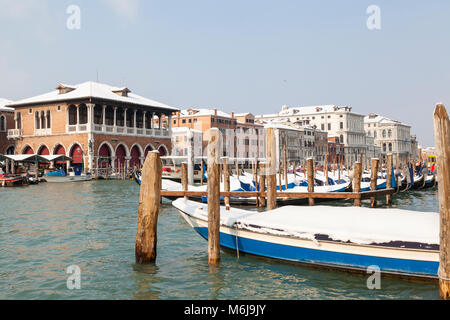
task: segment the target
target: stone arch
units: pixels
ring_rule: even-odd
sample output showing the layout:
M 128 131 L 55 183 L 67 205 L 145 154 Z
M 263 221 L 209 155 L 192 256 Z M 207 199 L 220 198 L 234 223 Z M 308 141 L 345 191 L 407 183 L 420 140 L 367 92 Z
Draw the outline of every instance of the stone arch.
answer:
M 144 149 L 144 157 L 146 157 L 148 153 L 149 152 L 155 150 L 154 144 L 153 146 L 150 142 L 149 144 L 146 145 Z
M 120 166 L 125 166 L 126 164 L 126 160 L 129 159 L 129 151 L 127 145 L 121 142 L 122 143 L 118 143 L 115 150 L 115 159 L 114 163 L 116 168 L 118 168 Z
M 50 150 L 46 144 L 42 143 L 38 146 L 37 150 L 37 154 L 42 155 L 50 155 Z
M 97 163 L 98 167 L 103 168 L 107 166 L 111 166 L 111 161 L 115 154 L 113 146 L 108 142 L 104 140 L 99 146 L 97 153 L 98 159 L 97 158 Z
M 139 167 L 141 163 L 141 158 L 143 157 L 144 153 L 140 144 L 137 143 L 133 144 L 133 145 L 130 150 L 130 167 L 135 167 L 133 166 Z
M 69 149 L 65 151 L 68 152 L 68 156 L 72 158 L 73 159 L 71 162 L 73 167 L 74 166 L 81 166 L 83 163 L 84 157 L 84 153 L 81 144 L 77 142 L 74 142 L 69 148 Z
M 61 148 L 64 149 L 64 153 L 62 154 L 66 155 L 66 148 L 63 143 L 59 142 L 58 142 L 53 146 L 52 150 L 52 154 L 54 155 L 61 154 L 63 153 L 57 153 L 60 152 Z
M 21 153 L 24 154 L 34 154 L 34 152 L 33 148 L 29 145 L 25 145 L 24 148 L 23 148 Z
M 5 154 L 9 155 L 13 155 L 16 154 L 16 148 L 14 144 L 12 144 L 8 146 L 5 149 Z
M 160 154 L 160 156 L 168 156 L 169 154 L 168 148 L 163 144 L 161 144 L 158 148 L 158 150 Z

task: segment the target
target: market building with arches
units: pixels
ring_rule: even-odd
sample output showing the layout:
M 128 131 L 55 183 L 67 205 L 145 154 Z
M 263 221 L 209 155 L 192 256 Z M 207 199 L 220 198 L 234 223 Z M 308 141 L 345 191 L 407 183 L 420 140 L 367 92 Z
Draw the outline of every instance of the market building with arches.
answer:
M 68 164 L 73 167 L 82 167 L 86 170 L 108 167 L 112 168 L 142 166 L 148 151 L 158 150 L 162 156 L 169 155 L 171 150 L 171 115 L 179 109 L 133 94 L 127 87 L 119 88 L 95 82 L 86 82 L 78 85 L 71 85 L 59 84 L 54 91 L 30 98 L 11 103 L 7 106 L 14 109 L 14 128 L 8 130 L 7 137 L 13 146 L 15 154 L 65 155 L 73 160 Z

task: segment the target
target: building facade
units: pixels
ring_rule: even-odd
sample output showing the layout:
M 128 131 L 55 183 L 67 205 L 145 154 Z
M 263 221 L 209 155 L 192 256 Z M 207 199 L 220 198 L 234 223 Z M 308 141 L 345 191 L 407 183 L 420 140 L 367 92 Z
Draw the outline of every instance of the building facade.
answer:
M 5 99 L 0 98 L 0 154 L 15 154 L 15 144 L 8 140 L 7 135 L 7 131 L 14 128 L 14 109 L 5 106 L 12 103 L 12 101 Z
M 172 127 L 185 127 L 197 130 L 203 133 L 202 150 L 205 157 L 208 143 L 208 130 L 212 128 L 218 128 L 221 134 L 222 140 L 222 152 L 220 156 L 241 159 L 240 162 L 247 162 L 251 159 L 263 156 L 265 139 L 264 130 L 262 125 L 255 123 L 254 117 L 251 113 L 235 114 L 233 112 L 230 114 L 214 109 L 204 109 L 190 108 L 176 113 L 172 121 Z
M 356 113 L 352 112 L 352 108 L 347 106 L 343 107 L 331 105 L 325 105 L 323 106 L 295 107 L 291 108 L 287 106 L 283 106 L 281 112 L 274 114 L 260 115 L 255 118 L 258 120 L 264 120 L 271 121 L 275 120 L 282 121 L 288 121 L 294 124 L 299 122 L 303 125 L 315 126 L 319 130 L 327 132 L 329 136 L 334 136 L 339 137 L 341 143 L 344 144 L 344 153 L 346 156 L 351 155 L 364 154 L 368 151 L 365 143 L 364 116 Z
M 134 94 L 127 88 L 119 88 L 94 82 L 87 82 L 77 85 L 69 85 L 59 84 L 54 91 L 34 97 L 14 102 L 10 105 L 15 109 L 14 114 L 15 124 L 13 129 L 8 130 L 8 139 L 15 144 L 16 154 L 63 154 L 74 159 L 70 165 L 75 167 L 83 166 L 88 170 L 101 167 L 136 166 L 143 164 L 146 154 L 152 150 L 158 150 L 163 155 L 169 154 L 171 147 L 170 119 L 172 113 L 179 110 L 164 104 Z
M 417 157 L 417 143 L 416 139 L 412 137 L 410 132 L 411 128 L 410 126 L 395 120 L 394 120 L 372 113 L 364 118 L 364 124 L 365 130 L 368 136 L 373 138 L 375 143 L 380 149 L 380 156 L 382 161 L 385 162 L 387 154 L 391 153 L 398 156 L 401 161 L 409 160 L 413 157 Z M 394 161 L 395 163 L 396 156 L 395 155 Z

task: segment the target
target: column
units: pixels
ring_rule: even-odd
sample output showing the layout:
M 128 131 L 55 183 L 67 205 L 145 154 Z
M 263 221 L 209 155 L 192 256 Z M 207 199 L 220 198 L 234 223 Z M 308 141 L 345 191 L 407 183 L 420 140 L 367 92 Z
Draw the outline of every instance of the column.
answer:
M 169 136 L 171 136 L 172 122 L 172 115 L 169 115 L 168 118 L 168 132 Z
M 79 125 L 79 106 L 76 106 L 77 112 L 77 119 L 76 123 L 77 127 L 76 126 L 78 132 L 79 129 L 78 127 Z
M 92 131 L 93 114 L 93 104 L 87 104 L 87 108 L 88 114 L 87 112 L 88 118 L 88 123 L 87 128 L 88 126 L 88 131 Z
M 138 133 L 137 132 L 136 127 L 137 129 L 137 122 L 136 124 L 137 115 L 137 111 L 138 110 L 134 109 L 134 122 L 133 120 L 134 128 L 134 134 Z
M 127 125 L 127 108 L 125 108 L 124 111 L 124 126 L 126 129 Z M 126 130 L 125 128 L 125 134 L 126 132 L 127 128 Z
M 147 134 L 145 133 L 146 127 L 146 111 L 143 111 L 143 126 L 144 134 Z
M 116 132 L 116 127 L 117 113 L 116 115 L 117 111 L 117 107 L 114 107 L 114 122 L 113 124 L 114 128 L 114 132 Z
M 152 112 L 151 124 L 151 128 L 154 129 L 155 128 L 154 123 L 155 112 Z
M 106 105 L 102 105 L 102 123 L 104 127 L 106 124 Z M 106 129 L 104 128 L 103 130 L 105 131 Z

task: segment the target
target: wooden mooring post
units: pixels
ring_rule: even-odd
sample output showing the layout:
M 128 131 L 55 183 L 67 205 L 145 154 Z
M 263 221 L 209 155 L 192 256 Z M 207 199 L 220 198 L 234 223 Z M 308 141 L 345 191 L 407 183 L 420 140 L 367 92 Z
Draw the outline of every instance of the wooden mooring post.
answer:
M 377 190 L 377 179 L 378 173 L 379 159 L 375 158 L 374 157 L 371 161 L 371 176 L 370 189 L 373 190 Z M 373 209 L 376 205 L 376 197 L 371 197 L 371 203 L 370 205 Z
M 354 165 L 354 174 L 352 182 L 353 193 L 360 193 L 361 191 L 362 168 L 362 163 L 360 162 L 356 162 Z M 359 198 L 355 198 L 354 203 L 355 206 L 361 206 L 361 199 Z
M 440 218 L 440 261 L 438 274 L 439 278 L 439 286 L 440 298 L 446 300 L 450 300 L 450 121 L 446 110 L 443 104 L 437 104 L 434 114 L 434 131 L 436 152 L 437 172 Z
M 267 186 L 267 209 L 272 210 L 276 208 L 277 201 L 277 197 L 276 192 L 277 192 L 276 179 L 276 168 L 277 164 L 276 155 L 276 150 L 275 137 L 274 133 L 273 128 L 267 128 L 266 137 L 266 160 L 265 171 Z
M 211 128 L 209 131 L 208 151 L 207 156 L 208 166 L 207 170 L 208 174 L 207 186 L 208 194 L 207 200 L 208 208 L 208 263 L 211 265 L 218 265 L 220 261 L 220 185 L 219 162 L 219 130 L 216 128 Z
M 188 164 L 185 162 L 183 162 L 181 168 L 182 175 L 181 180 L 182 185 L 183 189 L 185 192 L 188 191 Z M 183 198 L 188 199 L 188 197 L 186 196 Z
M 160 206 L 162 166 L 160 156 L 158 151 L 153 151 L 148 153 L 144 165 L 142 173 L 139 199 L 137 232 L 136 236 L 135 255 L 137 263 L 147 263 L 155 261 L 156 257 L 157 237 L 157 223 Z
M 309 193 L 313 193 L 314 191 L 314 161 L 312 158 L 308 158 L 310 159 L 307 159 L 307 171 L 308 179 L 308 191 Z M 312 206 L 314 205 L 314 198 L 310 197 L 308 200 L 309 205 Z
M 264 164 L 260 164 L 260 172 L 259 187 L 259 191 L 261 192 L 265 192 L 265 187 L 266 183 L 265 174 L 264 168 L 265 168 Z M 266 204 L 265 197 L 261 195 L 258 202 L 260 207 L 265 207 Z
M 230 174 L 228 162 L 228 158 L 226 157 L 225 156 L 222 160 L 223 164 L 224 184 L 224 190 L 225 192 L 229 192 L 230 190 Z M 225 196 L 224 199 L 226 210 L 230 210 L 230 198 L 229 196 Z
M 392 188 L 393 182 L 393 177 L 392 173 L 393 169 L 393 156 L 392 154 L 388 154 L 387 157 L 387 163 L 386 182 L 386 188 L 388 189 Z M 388 206 L 392 205 L 392 195 L 388 194 L 386 196 L 386 205 Z

